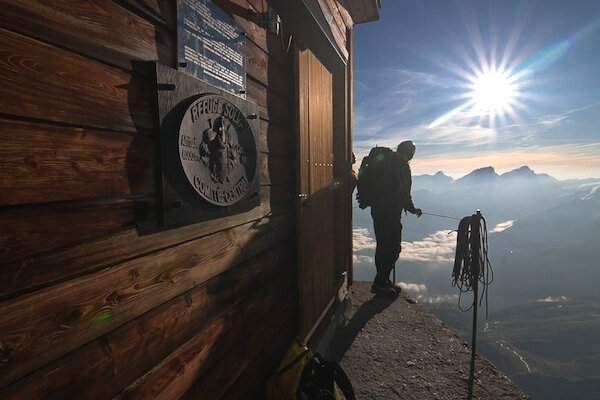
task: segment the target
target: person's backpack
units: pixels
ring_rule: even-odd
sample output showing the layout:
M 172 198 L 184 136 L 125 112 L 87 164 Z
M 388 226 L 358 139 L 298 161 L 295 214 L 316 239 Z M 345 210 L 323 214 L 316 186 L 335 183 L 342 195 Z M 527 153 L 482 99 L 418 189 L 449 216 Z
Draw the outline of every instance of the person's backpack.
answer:
M 355 396 L 353 388 L 349 379 L 341 367 L 336 362 L 326 361 L 317 353 L 313 354 L 306 345 L 296 340 L 286 354 L 275 374 L 267 380 L 266 391 L 266 400 L 288 400 L 307 399 L 340 400 L 339 390 L 341 390 L 347 400 L 354 400 Z
M 370 206 L 377 205 L 378 202 L 385 199 L 392 194 L 396 188 L 395 181 L 395 165 L 397 165 L 397 159 L 394 151 L 386 147 L 374 147 L 367 156 L 363 158 L 358 174 L 357 191 L 356 197 L 360 208 L 364 209 Z

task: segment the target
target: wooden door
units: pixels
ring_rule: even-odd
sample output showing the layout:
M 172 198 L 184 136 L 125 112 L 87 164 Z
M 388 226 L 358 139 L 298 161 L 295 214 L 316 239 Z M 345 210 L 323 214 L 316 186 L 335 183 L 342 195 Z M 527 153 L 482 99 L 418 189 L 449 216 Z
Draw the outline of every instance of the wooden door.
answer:
M 333 174 L 333 140 L 332 75 L 309 50 L 296 51 L 296 68 L 298 103 L 297 111 L 299 150 L 298 156 L 300 173 L 298 186 L 299 190 L 298 211 L 299 245 L 299 274 L 300 332 L 303 338 L 309 337 L 333 302 L 335 292 L 334 287 L 334 201 L 332 188 Z

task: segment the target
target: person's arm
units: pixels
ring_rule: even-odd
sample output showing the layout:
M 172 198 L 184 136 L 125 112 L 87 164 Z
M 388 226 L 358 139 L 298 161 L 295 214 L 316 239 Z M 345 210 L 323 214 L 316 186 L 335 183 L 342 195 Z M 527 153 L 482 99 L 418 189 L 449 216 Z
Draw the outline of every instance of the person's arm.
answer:
M 401 192 L 401 202 L 404 209 L 413 214 L 416 214 L 419 218 L 422 214 L 422 210 L 415 207 L 413 202 L 411 193 L 412 183 L 412 178 L 410 168 L 408 164 L 401 170 L 403 185 L 403 189 Z

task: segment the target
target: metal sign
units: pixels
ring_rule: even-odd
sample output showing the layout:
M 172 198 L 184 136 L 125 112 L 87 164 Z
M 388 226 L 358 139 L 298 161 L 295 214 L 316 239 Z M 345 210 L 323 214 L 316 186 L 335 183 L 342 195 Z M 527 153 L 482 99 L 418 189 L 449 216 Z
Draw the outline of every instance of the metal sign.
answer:
M 165 227 L 181 226 L 249 211 L 260 204 L 260 163 L 258 106 L 254 103 L 231 94 L 187 74 L 155 62 L 156 76 L 157 104 L 159 127 L 158 144 L 160 151 L 162 222 Z
M 245 116 L 237 107 L 222 96 L 214 95 L 205 95 L 193 102 L 186 110 L 179 129 L 179 153 L 182 166 L 188 181 L 197 193 L 205 200 L 217 206 L 228 206 L 236 203 L 245 196 L 254 177 L 256 168 L 256 145 L 251 128 Z
M 206 81 L 229 92 L 245 97 L 246 82 L 245 33 L 242 27 L 210 0 L 177 0 L 177 23 L 178 61 L 179 69 L 191 75 Z

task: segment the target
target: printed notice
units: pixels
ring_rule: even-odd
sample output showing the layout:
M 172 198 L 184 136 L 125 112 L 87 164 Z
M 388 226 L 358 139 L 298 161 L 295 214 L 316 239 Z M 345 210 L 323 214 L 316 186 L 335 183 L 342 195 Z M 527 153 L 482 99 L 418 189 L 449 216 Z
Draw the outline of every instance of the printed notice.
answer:
M 245 44 L 244 29 L 210 0 L 177 0 L 177 11 L 178 19 L 177 32 L 179 69 L 189 74 L 225 90 L 245 98 L 246 83 Z

